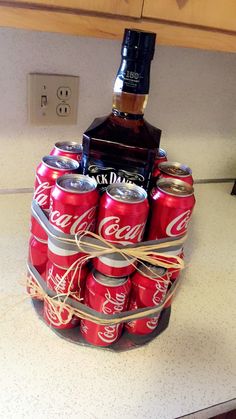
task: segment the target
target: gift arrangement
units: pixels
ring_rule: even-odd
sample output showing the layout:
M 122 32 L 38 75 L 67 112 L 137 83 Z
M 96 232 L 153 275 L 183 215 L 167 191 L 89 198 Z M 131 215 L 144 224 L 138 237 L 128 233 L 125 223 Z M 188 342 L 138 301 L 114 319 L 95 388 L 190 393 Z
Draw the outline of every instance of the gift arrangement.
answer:
M 189 222 L 195 202 L 190 169 L 181 164 L 168 162 L 165 151 L 159 149 L 153 171 L 153 186 L 150 192 L 132 182 L 117 182 L 109 184 L 104 191 L 98 190 L 96 180 L 92 176 L 81 174 L 82 147 L 75 143 L 58 143 L 49 156 L 44 156 L 37 169 L 32 207 L 29 249 L 27 290 L 40 317 L 49 327 L 62 337 L 78 344 L 100 347 L 115 350 L 126 350 L 143 344 L 153 339 L 168 326 L 172 301 L 180 281 L 180 272 L 184 266 L 184 256 L 183 247 Z
M 160 148 L 161 130 L 144 120 L 144 111 L 148 100 L 151 63 L 155 51 L 156 34 L 135 29 L 125 29 L 121 50 L 121 62 L 114 84 L 111 113 L 104 117 L 95 119 L 84 133 L 82 145 L 72 142 L 57 142 L 49 155 L 45 156 L 37 168 L 31 218 L 31 235 L 29 244 L 28 277 L 27 290 L 40 317 L 50 327 L 64 338 L 80 344 L 119 350 L 126 350 L 148 342 L 168 327 L 172 301 L 179 283 L 179 275 L 184 266 L 184 240 L 195 202 L 191 169 L 180 163 L 168 161 L 166 152 Z

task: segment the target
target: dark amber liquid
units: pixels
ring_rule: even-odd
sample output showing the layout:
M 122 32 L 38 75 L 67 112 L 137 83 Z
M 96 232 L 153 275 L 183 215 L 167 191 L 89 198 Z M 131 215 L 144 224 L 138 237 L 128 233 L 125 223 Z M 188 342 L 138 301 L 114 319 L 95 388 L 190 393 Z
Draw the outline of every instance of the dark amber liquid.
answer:
M 105 186 L 118 178 L 118 181 L 126 181 L 135 183 L 148 189 L 151 174 L 157 150 L 159 146 L 161 131 L 147 122 L 142 116 L 143 109 L 147 99 L 147 95 L 122 94 L 121 97 L 115 94 L 113 102 L 113 113 L 106 117 L 96 119 L 84 134 L 83 139 L 83 172 L 92 176 L 105 187 Z M 119 116 L 119 112 L 122 112 L 123 117 Z

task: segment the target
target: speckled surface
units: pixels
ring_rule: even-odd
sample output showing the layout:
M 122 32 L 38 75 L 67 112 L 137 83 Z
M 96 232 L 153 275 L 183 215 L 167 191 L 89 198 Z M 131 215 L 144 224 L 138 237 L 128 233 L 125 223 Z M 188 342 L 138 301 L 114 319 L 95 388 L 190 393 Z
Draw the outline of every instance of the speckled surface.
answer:
M 183 275 L 183 282 L 174 303 L 169 327 L 162 335 L 145 347 L 125 353 L 118 354 L 76 346 L 60 339 L 37 318 L 20 284 L 24 275 L 27 250 L 30 198 L 30 194 L 24 194 L 0 196 L 1 219 L 0 268 L 1 275 L 0 286 L 2 294 L 0 314 L 1 333 L 0 350 L 0 418 L 82 418 L 113 419 L 124 418 L 173 419 L 230 400 L 236 396 L 235 375 L 236 368 L 235 359 L 236 326 L 235 322 L 236 230 L 236 197 L 230 196 L 231 184 L 196 185 L 197 205 L 186 248 L 188 267 Z M 214 409 L 214 414 L 227 410 L 224 404 Z M 199 417 L 196 413 L 190 417 L 208 418 L 210 414 L 203 411 Z

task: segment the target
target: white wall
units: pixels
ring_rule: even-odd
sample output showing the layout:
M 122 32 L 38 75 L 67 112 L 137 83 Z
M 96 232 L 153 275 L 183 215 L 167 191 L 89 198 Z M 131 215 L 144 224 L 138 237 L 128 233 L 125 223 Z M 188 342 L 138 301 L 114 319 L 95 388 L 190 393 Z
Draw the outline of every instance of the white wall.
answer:
M 120 59 L 120 42 L 114 41 L 1 28 L 0 33 L 0 166 L 0 188 L 23 188 L 32 186 L 35 168 L 42 156 L 49 152 L 55 141 L 66 139 L 72 140 L 81 139 L 82 133 L 95 117 L 110 113 L 113 82 Z M 161 146 L 169 152 L 170 159 L 183 162 L 191 166 L 196 178 L 215 178 L 236 177 L 236 79 L 236 54 L 209 52 L 180 48 L 158 47 L 152 67 L 150 96 L 145 119 L 163 129 Z M 27 85 L 26 80 L 28 72 L 44 72 L 80 75 L 80 90 L 78 116 L 78 125 L 67 127 L 33 127 L 27 121 Z

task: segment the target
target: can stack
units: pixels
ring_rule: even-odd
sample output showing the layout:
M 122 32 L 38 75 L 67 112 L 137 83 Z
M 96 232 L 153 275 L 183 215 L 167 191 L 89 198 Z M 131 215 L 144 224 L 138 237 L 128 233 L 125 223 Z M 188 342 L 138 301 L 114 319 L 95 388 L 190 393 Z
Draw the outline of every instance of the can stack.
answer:
M 122 248 L 152 241 L 171 239 L 181 237 L 186 233 L 195 202 L 191 170 L 184 165 L 168 162 L 166 152 L 162 150 L 156 160 L 154 171 L 155 185 L 149 194 L 142 188 L 132 183 L 112 183 L 100 197 L 95 179 L 80 174 L 81 147 L 75 143 L 56 143 L 51 155 L 43 157 L 37 169 L 33 199 L 46 215 L 51 226 L 57 231 L 75 239 L 87 232 L 94 233 L 108 244 Z M 54 237 L 49 236 L 42 225 L 32 215 L 31 222 L 31 235 L 29 243 L 29 262 L 37 271 L 45 283 L 48 290 L 55 292 L 58 296 L 66 296 L 97 312 L 109 315 L 146 308 L 154 307 L 163 303 L 172 284 L 178 280 L 180 270 L 170 267 L 174 257 L 184 258 L 184 252 L 182 247 L 175 251 L 162 253 L 164 260 L 168 262 L 167 267 L 152 265 L 134 258 L 121 256 L 119 252 L 98 254 L 93 259 L 80 249 L 64 245 Z M 54 306 L 49 299 L 44 299 L 43 320 L 54 329 L 76 329 L 85 341 L 92 345 L 104 347 L 112 345 L 120 339 L 124 333 L 138 336 L 151 335 L 157 329 L 161 314 L 120 323 L 104 325 L 89 320 L 70 315 L 69 309 Z M 28 283 L 27 290 L 30 295 L 33 281 L 31 277 L 31 287 Z M 171 304 L 170 299 L 164 308 Z M 181 180 L 182 174 L 186 181 Z M 70 153 L 73 158 L 67 157 Z

